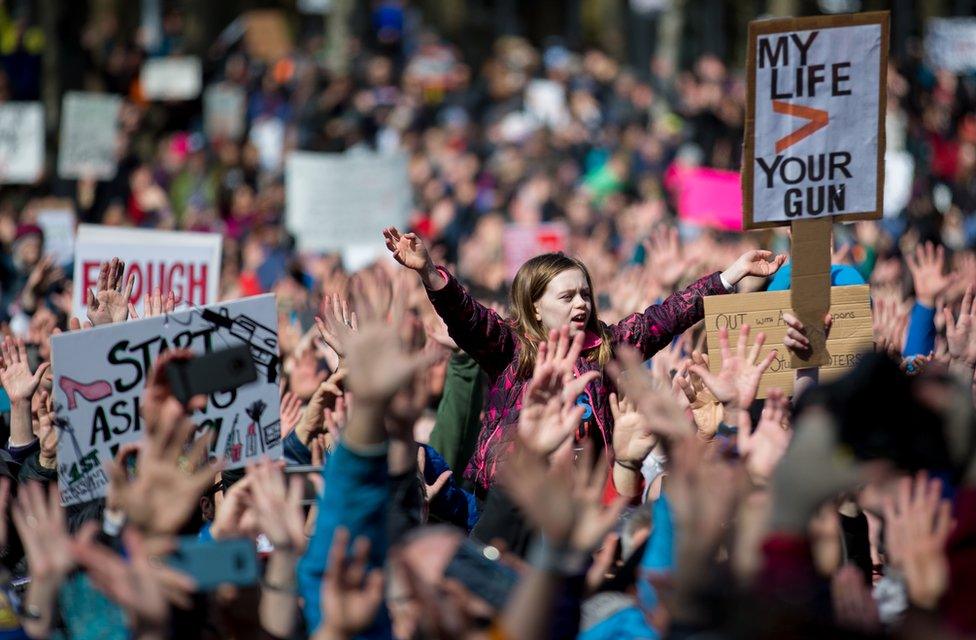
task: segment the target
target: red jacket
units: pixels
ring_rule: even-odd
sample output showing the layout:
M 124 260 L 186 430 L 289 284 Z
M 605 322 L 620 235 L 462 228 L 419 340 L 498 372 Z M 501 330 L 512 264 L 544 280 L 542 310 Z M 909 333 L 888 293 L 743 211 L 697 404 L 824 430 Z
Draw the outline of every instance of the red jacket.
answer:
M 474 454 L 464 475 L 484 490 L 492 484 L 500 453 L 506 451 L 517 425 L 522 404 L 522 391 L 528 379 L 517 375 L 519 343 L 516 329 L 511 323 L 477 302 L 444 268 L 439 269 L 448 281 L 447 285 L 438 291 L 426 291 L 432 304 L 447 326 L 449 334 L 461 348 L 477 361 L 488 376 L 489 388 L 486 396 L 482 427 Z M 648 307 L 643 313 L 635 313 L 614 325 L 603 325 L 614 347 L 620 344 L 629 344 L 648 358 L 670 343 L 672 339 L 704 317 L 703 296 L 727 293 L 717 272 L 700 279 L 684 290 L 674 293 L 660 304 Z M 603 446 L 611 452 L 613 423 L 608 400 L 613 383 L 604 375 L 589 384 L 586 391 Z M 580 357 L 576 366 L 577 375 L 599 368 L 599 364 Z

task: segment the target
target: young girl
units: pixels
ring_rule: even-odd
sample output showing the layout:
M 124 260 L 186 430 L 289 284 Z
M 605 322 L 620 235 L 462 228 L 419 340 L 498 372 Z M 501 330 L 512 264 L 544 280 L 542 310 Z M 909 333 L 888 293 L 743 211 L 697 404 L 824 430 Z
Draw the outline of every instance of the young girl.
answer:
M 558 253 L 542 254 L 522 264 L 512 284 L 510 321 L 475 301 L 449 272 L 433 264 L 421 239 L 412 233 L 402 235 L 393 227 L 383 230 L 387 247 L 399 263 L 419 273 L 432 303 L 457 345 L 475 359 L 489 377 L 482 428 L 476 450 L 464 474 L 484 493 L 491 486 L 499 460 L 515 432 L 521 408 L 523 388 L 532 375 L 538 344 L 546 341 L 550 330 L 570 326 L 570 337 L 584 331 L 584 349 L 576 365 L 577 376 L 592 370 L 601 370 L 612 357 L 615 346 L 625 343 L 637 349 L 646 360 L 704 316 L 702 296 L 727 293 L 745 276 L 770 276 L 787 260 L 764 250 L 747 251 L 723 272 L 708 275 L 639 314 L 634 314 L 614 325 L 603 324 L 597 317 L 590 274 L 582 262 Z M 612 383 L 603 375 L 589 384 L 578 402 L 587 405 L 584 421 L 595 421 L 595 439 L 609 450 L 613 427 L 608 399 Z

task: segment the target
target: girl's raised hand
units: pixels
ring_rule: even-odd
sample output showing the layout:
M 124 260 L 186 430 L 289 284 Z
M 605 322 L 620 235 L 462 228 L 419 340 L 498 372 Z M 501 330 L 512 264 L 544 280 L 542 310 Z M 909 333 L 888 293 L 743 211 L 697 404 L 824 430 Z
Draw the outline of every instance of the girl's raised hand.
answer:
M 419 272 L 427 269 L 431 262 L 427 249 L 422 240 L 414 233 L 401 234 L 395 227 L 387 227 L 383 232 L 387 247 L 392 253 L 396 261 L 408 268 Z
M 773 275 L 785 262 L 788 257 L 784 254 L 773 256 L 773 252 L 766 250 L 750 250 L 743 254 L 729 267 L 721 274 L 729 284 L 734 286 L 743 278 L 747 276 L 767 277 Z

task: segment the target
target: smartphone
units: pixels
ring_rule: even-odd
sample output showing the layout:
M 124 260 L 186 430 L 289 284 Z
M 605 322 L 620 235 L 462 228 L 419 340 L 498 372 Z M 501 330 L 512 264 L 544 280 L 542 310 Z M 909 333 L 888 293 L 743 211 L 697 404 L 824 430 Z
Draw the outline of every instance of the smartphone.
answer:
M 518 580 L 518 576 L 514 570 L 497 560 L 489 559 L 484 553 L 485 546 L 466 538 L 444 571 L 444 576 L 458 580 L 470 591 L 487 602 L 496 609 L 502 609 Z
M 304 480 L 303 486 L 304 486 L 301 506 L 311 506 L 317 503 L 318 497 L 318 493 L 315 485 L 307 476 L 312 473 L 321 475 L 323 470 L 322 465 L 299 465 L 295 466 L 286 466 L 284 470 L 286 476 L 290 478 L 293 475 L 301 475 Z
M 195 395 L 205 395 L 230 390 L 255 381 L 257 377 L 257 372 L 248 346 L 242 345 L 194 357 L 190 360 L 172 361 L 167 366 L 167 375 L 173 395 L 185 405 Z
M 201 541 L 195 536 L 178 537 L 177 549 L 166 558 L 166 564 L 190 576 L 196 583 L 199 591 L 211 591 L 221 584 L 230 584 L 238 586 L 248 586 L 256 584 L 258 580 L 258 560 L 254 541 L 242 538 L 218 541 Z

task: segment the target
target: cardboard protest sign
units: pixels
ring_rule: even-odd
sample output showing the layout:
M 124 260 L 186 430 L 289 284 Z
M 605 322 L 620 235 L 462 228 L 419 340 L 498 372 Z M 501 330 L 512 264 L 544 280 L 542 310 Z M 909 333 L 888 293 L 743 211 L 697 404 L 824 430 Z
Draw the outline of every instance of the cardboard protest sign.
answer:
M 382 229 L 388 226 L 405 226 L 412 208 L 412 196 L 407 170 L 407 158 L 401 154 L 335 154 L 304 152 L 291 152 L 286 163 L 286 221 L 288 229 L 296 236 L 300 251 L 338 251 L 365 245 L 380 246 Z
M 506 273 L 509 280 L 513 280 L 518 270 L 524 262 L 540 254 L 564 251 L 568 243 L 569 231 L 565 224 L 557 222 L 533 225 L 507 224 L 503 233 L 503 246 L 506 269 Z
M 964 73 L 976 69 L 976 17 L 955 17 L 953 18 L 930 18 L 926 21 L 925 54 L 930 67 L 934 69 L 944 69 L 956 74 Z
M 109 180 L 115 176 L 117 165 L 118 137 L 118 118 L 121 105 L 121 97 L 106 94 L 79 92 L 67 92 L 64 97 L 62 104 L 58 159 L 58 176 L 65 179 L 76 179 L 89 177 L 101 180 Z
M 109 325 L 83 331 L 64 333 L 52 338 L 55 418 L 60 434 L 58 446 L 58 479 L 63 504 L 70 505 L 104 496 L 108 482 L 104 469 L 121 445 L 140 440 L 144 426 L 139 410 L 140 398 L 155 362 L 161 353 L 170 348 L 188 348 L 199 355 L 244 344 L 249 346 L 258 374 L 257 381 L 226 392 L 211 394 L 205 409 L 193 415 L 198 438 L 213 432 L 210 457 L 224 459 L 227 468 L 238 468 L 264 457 L 281 458 L 277 314 L 274 296 L 270 294 L 126 323 Z
M 219 139 L 240 140 L 244 132 L 246 101 L 246 96 L 244 91 L 240 86 L 224 83 L 208 86 L 204 94 L 204 123 L 207 136 L 212 140 Z
M 149 58 L 144 62 L 140 71 L 140 83 L 144 97 L 149 100 L 192 100 L 200 95 L 202 84 L 202 67 L 200 59 L 195 56 L 168 56 Z
M 0 183 L 10 184 L 14 183 L 31 184 L 39 179 L 44 168 L 45 152 L 44 142 L 45 136 L 43 105 L 39 102 L 11 102 L 0 105 Z
M 728 328 L 730 345 L 734 348 L 738 342 L 740 329 L 745 323 L 750 326 L 749 346 L 760 332 L 765 333 L 765 342 L 759 357 L 763 358 L 772 350 L 776 355 L 769 369 L 763 374 L 757 398 L 765 398 L 771 388 L 778 387 L 790 395 L 793 389 L 795 370 L 790 361 L 789 353 L 781 343 L 787 328 L 782 319 L 782 312 L 791 310 L 789 291 L 767 292 L 712 296 L 705 297 L 705 325 L 710 369 L 717 372 L 721 366 L 721 357 L 718 347 L 718 331 L 723 328 Z M 828 380 L 840 375 L 855 365 L 864 353 L 873 350 L 873 330 L 868 285 L 832 287 L 830 291 L 830 311 L 833 316 L 833 324 L 826 344 L 831 359 L 820 368 L 820 380 Z
M 36 222 L 44 232 L 44 254 L 55 259 L 57 265 L 65 265 L 71 261 L 74 253 L 75 230 L 76 218 L 72 202 L 66 199 L 46 198 L 36 203 Z
M 95 288 L 101 264 L 115 255 L 126 263 L 125 279 L 130 273 L 135 276 L 132 301 L 141 315 L 142 294 L 151 293 L 157 287 L 164 293 L 172 291 L 182 303 L 201 306 L 217 301 L 221 262 L 222 238 L 219 234 L 144 230 L 83 224 L 79 226 L 75 247 L 73 308 L 76 315 L 83 318 L 86 314 L 85 291 Z
M 687 167 L 675 164 L 668 169 L 665 175 L 665 185 L 673 195 L 677 207 L 679 219 L 686 223 L 718 229 L 724 231 L 742 231 L 742 194 L 739 173 L 703 167 Z
M 769 227 L 827 215 L 853 219 L 878 218 L 883 210 L 888 13 L 878 12 L 852 15 L 754 21 L 750 23 L 747 68 L 748 93 L 742 187 L 744 199 L 743 213 L 745 228 Z

